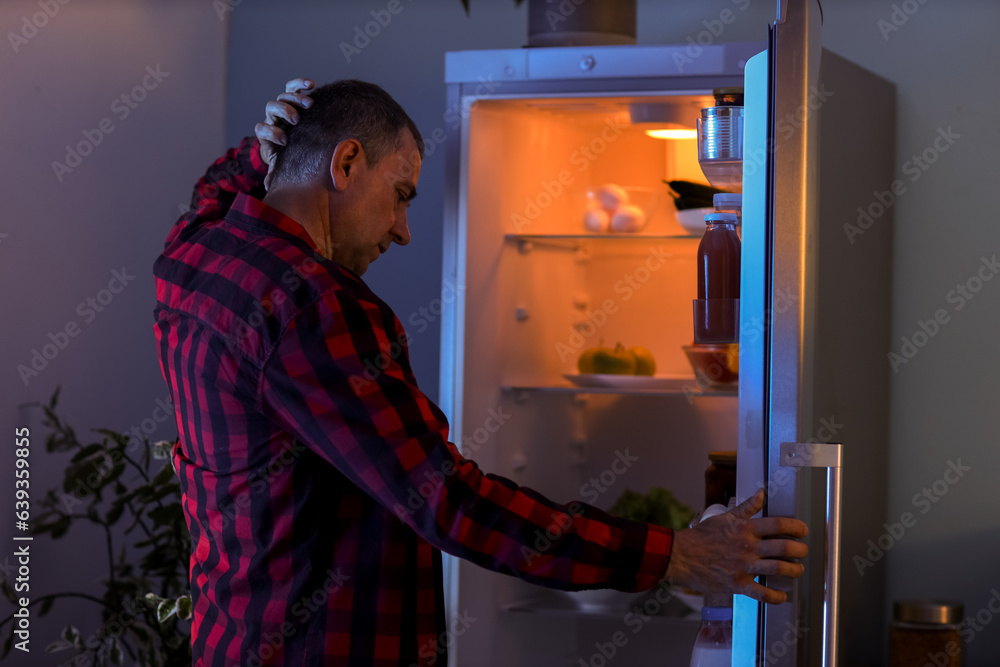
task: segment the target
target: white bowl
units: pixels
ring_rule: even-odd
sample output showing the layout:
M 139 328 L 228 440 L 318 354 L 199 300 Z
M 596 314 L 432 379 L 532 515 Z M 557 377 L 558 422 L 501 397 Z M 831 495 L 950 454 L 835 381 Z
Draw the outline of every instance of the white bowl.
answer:
M 716 211 L 713 206 L 706 208 L 699 208 L 676 211 L 675 217 L 680 226 L 691 235 L 701 236 L 704 232 L 706 227 L 705 216 Z

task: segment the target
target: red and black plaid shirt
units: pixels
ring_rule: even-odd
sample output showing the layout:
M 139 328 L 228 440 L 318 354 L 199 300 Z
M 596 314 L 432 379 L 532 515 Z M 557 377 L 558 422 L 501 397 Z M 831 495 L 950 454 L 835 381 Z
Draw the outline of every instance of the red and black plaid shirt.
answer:
M 394 312 L 353 272 L 323 257 L 301 225 L 259 201 L 266 167 L 259 158 L 256 140 L 247 139 L 213 164 L 196 186 L 192 210 L 177 221 L 154 268 L 157 302 L 154 325 L 162 372 L 173 398 L 180 433 L 174 452 L 192 544 L 190 571 L 193 608 L 192 647 L 195 665 L 303 665 L 398 666 L 446 664 L 439 638 L 445 630 L 441 550 L 529 582 L 562 589 L 611 588 L 636 591 L 652 588 L 667 570 L 672 532 L 614 518 L 584 503 L 557 504 L 500 476 L 485 474 L 449 441 L 446 416 L 419 389 L 408 362 L 407 336 Z M 533 551 L 539 534 L 559 535 L 544 552 Z

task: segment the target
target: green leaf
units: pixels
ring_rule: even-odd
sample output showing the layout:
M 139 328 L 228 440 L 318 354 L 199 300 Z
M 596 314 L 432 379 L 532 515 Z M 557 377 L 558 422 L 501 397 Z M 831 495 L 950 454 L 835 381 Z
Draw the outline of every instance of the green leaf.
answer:
M 40 617 L 46 615 L 51 609 L 56 598 L 50 597 L 43 600 L 40 606 L 38 613 Z
M 162 624 L 166 622 L 170 617 L 176 613 L 177 609 L 177 601 L 173 599 L 166 599 L 161 601 L 157 607 L 156 612 L 158 622 Z
M 142 600 L 151 608 L 155 608 L 162 602 L 166 599 L 155 594 L 151 592 L 144 594 Z
M 64 640 L 58 640 L 51 643 L 45 648 L 45 652 L 52 653 L 65 650 L 74 648 L 76 646 L 72 643 Z
M 78 490 L 84 491 L 84 497 L 88 496 L 94 490 L 88 481 L 88 475 L 99 472 L 99 463 L 94 458 L 80 463 L 72 464 L 66 469 L 63 482 L 63 491 L 67 493 L 72 493 Z
M 151 481 L 149 485 L 159 487 L 176 479 L 172 469 L 165 464 Z
M 180 620 L 187 620 L 191 618 L 192 614 L 192 604 L 190 596 L 185 596 L 178 597 L 177 602 L 177 615 Z
M 127 434 L 120 433 L 109 429 L 98 428 L 91 431 L 101 434 L 105 436 L 120 446 L 127 445 L 129 439 Z
M 110 660 L 113 665 L 122 665 L 124 660 L 124 654 L 118 640 L 113 638 L 112 640 L 110 652 Z
M 12 647 L 14 636 L 15 624 L 11 624 L 10 633 L 8 637 L 5 641 L 3 647 L 1 652 L 0 650 L 0 659 L 5 658 L 10 651 Z
M 77 647 L 82 648 L 82 644 L 79 630 L 71 624 L 68 624 L 61 633 L 61 637 L 72 645 Z
M 71 524 L 72 520 L 70 517 L 63 517 L 52 526 L 52 538 L 55 539 L 62 537 L 68 530 Z
M 160 507 L 156 507 L 148 512 L 149 517 L 154 521 L 154 528 L 158 528 L 184 522 L 184 516 L 180 503 L 173 503 Z
M 154 492 L 151 497 L 151 501 L 158 501 L 170 496 L 180 497 L 180 492 L 179 485 L 175 484 L 165 484 Z
M 77 463 L 86 458 L 98 452 L 104 451 L 105 449 L 104 445 L 100 443 L 93 443 L 82 448 L 72 457 L 71 462 L 73 463 Z
M 52 433 L 47 440 L 46 446 L 47 452 L 63 452 L 72 449 L 76 441 L 58 433 Z
M 120 496 L 112 502 L 112 503 L 105 517 L 105 522 L 110 525 L 115 524 L 121 516 L 126 506 L 128 499 Z

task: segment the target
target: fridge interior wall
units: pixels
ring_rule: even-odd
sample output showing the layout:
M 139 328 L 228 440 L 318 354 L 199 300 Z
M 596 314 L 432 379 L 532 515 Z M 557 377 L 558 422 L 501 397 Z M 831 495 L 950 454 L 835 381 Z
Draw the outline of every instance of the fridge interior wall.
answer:
M 686 375 L 695 391 L 694 376 L 681 348 L 692 340 L 691 300 L 695 297 L 697 237 L 683 237 L 663 178 L 702 181 L 694 140 L 666 141 L 647 137 L 643 128 L 628 126 L 627 97 L 489 100 L 477 102 L 469 117 L 465 210 L 464 382 L 461 428 L 463 451 L 486 471 L 503 475 L 560 503 L 581 500 L 607 510 L 627 487 L 643 493 L 656 486 L 667 487 L 696 511 L 702 509 L 709 450 L 736 449 L 736 396 L 656 395 L 599 395 L 537 390 L 568 385 L 562 374 L 575 373 L 579 352 L 599 344 L 647 347 L 656 358 L 658 374 Z M 560 594 L 460 562 L 458 610 L 480 619 L 466 642 L 458 641 L 456 665 L 578 665 L 621 630 L 629 643 L 616 649 L 616 665 L 647 664 L 652 650 L 660 665 L 686 665 L 698 620 L 656 622 L 654 630 L 625 623 L 626 607 L 616 616 L 503 612 L 502 606 L 533 598 L 557 603 Z M 608 183 L 653 188 L 660 200 L 646 228 L 632 239 L 564 238 L 582 234 L 587 189 Z M 692 123 L 705 96 L 689 95 L 670 99 L 692 109 Z

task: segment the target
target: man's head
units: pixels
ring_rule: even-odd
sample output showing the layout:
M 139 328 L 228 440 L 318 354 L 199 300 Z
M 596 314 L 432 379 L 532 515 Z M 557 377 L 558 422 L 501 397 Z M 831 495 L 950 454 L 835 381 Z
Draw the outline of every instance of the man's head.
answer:
M 415 195 L 424 149 L 423 140 L 416 126 L 398 103 L 377 85 L 354 80 L 344 80 L 327 84 L 309 93 L 314 102 L 308 110 L 300 111 L 298 124 L 284 126 L 288 141 L 277 153 L 270 193 L 314 191 L 324 193 L 328 203 L 329 243 L 334 260 L 359 274 L 393 242 L 405 245 L 410 239 L 405 215 L 408 203 Z

